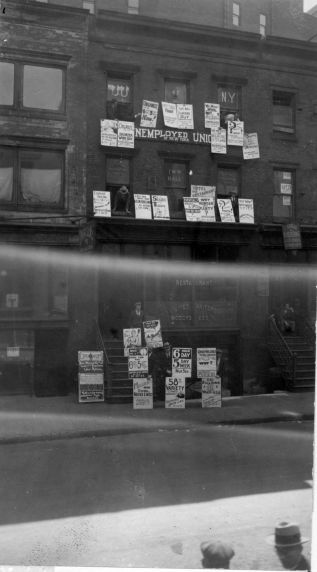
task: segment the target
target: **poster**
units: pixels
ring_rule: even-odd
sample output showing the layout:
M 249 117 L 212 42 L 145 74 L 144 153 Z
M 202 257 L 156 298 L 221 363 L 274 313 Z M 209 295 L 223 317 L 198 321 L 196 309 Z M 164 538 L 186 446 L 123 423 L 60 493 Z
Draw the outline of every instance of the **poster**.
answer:
M 18 308 L 19 306 L 19 294 L 15 293 L 10 293 L 6 294 L 6 307 L 9 308 Z
M 222 403 L 221 394 L 221 379 L 218 375 L 213 375 L 213 376 L 202 379 L 202 408 L 215 407 L 221 407 Z
M 142 194 L 134 194 L 135 212 L 135 218 L 140 219 L 152 219 L 152 212 L 150 195 Z
M 95 217 L 111 217 L 111 212 L 110 191 L 101 191 L 93 190 L 93 211 Z
M 209 128 L 212 130 L 216 130 L 220 128 L 220 104 L 216 103 L 205 103 L 204 106 L 205 124 L 205 128 Z
M 118 121 L 116 120 L 105 119 L 101 121 L 101 146 L 108 146 L 117 147 L 118 141 Z
M 194 129 L 193 111 L 193 107 L 192 104 L 177 104 L 176 110 L 177 112 L 177 127 L 180 129 Z
M 172 348 L 172 375 L 178 377 L 191 377 L 192 369 L 192 348 Z
M 144 378 L 148 376 L 148 348 L 144 347 L 129 347 L 128 350 L 128 370 L 129 378 Z
M 201 208 L 198 199 L 191 197 L 185 197 L 183 198 L 185 211 L 186 220 L 194 222 L 201 221 Z
M 133 409 L 153 409 L 153 383 L 152 378 L 153 377 L 149 376 L 145 378 L 133 378 Z
M 226 130 L 222 128 L 217 129 L 219 130 L 212 130 L 211 133 L 211 153 L 224 154 L 228 153 L 227 152 L 227 144 L 226 140 L 227 136 Z
M 154 102 L 145 100 L 143 100 L 140 124 L 141 127 L 155 128 L 157 123 L 158 110 L 159 106 L 158 102 Z
M 78 351 L 78 382 L 79 402 L 87 402 L 104 401 L 104 356 L 102 351 Z
M 141 347 L 142 344 L 141 339 L 141 328 L 131 328 L 129 329 L 123 329 L 123 336 L 124 352 L 124 356 L 128 357 L 130 348 Z
M 238 121 L 228 121 L 227 126 L 227 144 L 233 146 L 239 146 L 243 147 L 244 139 L 244 122 L 242 121 L 236 120 Z
M 201 212 L 201 222 L 214 222 L 216 221 L 215 212 L 215 200 L 213 197 L 209 198 L 207 197 L 203 197 L 199 199 L 199 201 Z
M 261 158 L 260 157 L 258 141 L 258 137 L 257 133 L 250 133 L 248 134 L 244 134 L 243 143 L 243 157 L 245 160 Z
M 153 218 L 156 220 L 169 220 L 170 218 L 169 208 L 168 201 L 168 197 L 165 195 L 152 195 Z
M 216 348 L 206 347 L 204 348 L 197 348 L 197 377 L 199 378 L 210 377 L 216 374 L 217 361 L 216 356 Z
M 130 148 L 134 148 L 134 122 L 122 121 L 118 121 L 118 147 Z
M 162 102 L 162 106 L 164 122 L 165 126 L 169 127 L 173 127 L 177 128 L 178 126 L 177 109 L 176 104 L 172 103 L 164 102 Z
M 216 192 L 216 187 L 214 186 L 193 185 L 191 185 L 191 186 L 191 197 L 194 198 L 215 198 Z
M 8 345 L 7 350 L 7 356 L 8 358 L 12 358 L 19 357 L 20 355 L 20 347 L 15 346 L 9 347 Z
M 253 199 L 248 199 L 238 198 L 239 218 L 240 223 L 254 224 L 254 210 Z
M 292 195 L 292 184 L 290 183 L 283 183 L 283 181 L 280 185 L 280 190 L 282 194 Z
M 174 408 L 185 409 L 185 378 L 179 377 L 169 377 L 165 379 L 165 408 Z
M 230 223 L 235 222 L 235 219 L 233 211 L 231 199 L 217 199 L 217 203 L 219 211 L 221 222 L 228 222 Z
M 144 333 L 146 345 L 149 348 L 154 348 L 163 347 L 163 344 L 161 330 L 161 325 L 160 320 L 149 320 L 144 322 L 143 323 Z

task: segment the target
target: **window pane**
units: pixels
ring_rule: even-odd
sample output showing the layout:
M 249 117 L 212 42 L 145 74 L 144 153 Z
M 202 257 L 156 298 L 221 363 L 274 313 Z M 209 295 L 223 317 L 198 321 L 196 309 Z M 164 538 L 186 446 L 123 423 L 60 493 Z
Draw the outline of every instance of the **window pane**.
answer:
M 291 218 L 292 214 L 292 198 L 291 196 L 281 195 L 280 196 L 276 195 L 273 198 L 273 214 L 274 218 L 285 219 L 289 220 Z
M 26 107 L 59 111 L 63 110 L 63 72 L 61 69 L 51 68 L 46 68 L 38 66 L 32 66 L 24 65 L 23 82 L 23 106 Z
M 0 65 L 0 105 L 13 105 L 14 91 L 14 64 L 6 62 L 1 62 Z
M 274 190 L 275 194 L 279 194 L 292 195 L 293 191 L 293 175 L 291 171 L 274 170 Z
M 24 203 L 37 204 L 43 204 L 58 205 L 61 199 L 62 185 L 62 155 L 56 152 L 34 151 L 23 151 L 21 154 L 21 198 Z
M 240 103 L 240 88 L 228 86 L 218 86 L 218 102 L 223 109 L 230 110 L 237 112 L 239 111 Z
M 240 13 L 240 5 L 236 3 L 233 3 L 233 14 L 237 15 L 238 17 Z
M 127 79 L 109 78 L 107 82 L 107 101 L 114 101 L 122 103 L 131 103 L 131 80 Z
M 234 168 L 218 168 L 217 192 L 217 196 L 230 196 L 235 195 L 235 196 L 239 194 L 239 174 L 238 169 Z
M 122 185 L 129 185 L 130 181 L 129 173 L 130 169 L 130 164 L 129 159 L 109 158 L 108 157 L 106 165 L 106 180 L 107 184 Z
M 186 164 L 180 163 L 167 162 L 165 165 L 165 184 L 167 187 L 178 188 L 182 187 L 183 188 L 187 187 Z
M 175 80 L 165 80 L 165 102 L 184 104 L 188 103 L 187 102 L 187 83 Z
M 0 201 L 11 201 L 13 194 L 13 174 L 14 158 L 14 154 L 12 150 L 8 149 L 0 149 Z

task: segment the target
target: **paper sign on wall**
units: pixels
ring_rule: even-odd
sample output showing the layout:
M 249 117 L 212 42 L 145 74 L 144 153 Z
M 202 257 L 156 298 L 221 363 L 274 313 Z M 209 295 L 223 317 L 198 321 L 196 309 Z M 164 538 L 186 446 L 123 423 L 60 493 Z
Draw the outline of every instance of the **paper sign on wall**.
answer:
M 157 123 L 157 119 L 158 113 L 159 103 L 145 100 L 143 100 L 142 107 L 141 119 L 140 124 L 141 127 L 155 128 Z
M 93 208 L 95 217 L 111 217 L 111 208 L 110 191 L 101 191 L 93 190 Z
M 202 408 L 213 407 L 221 407 L 222 403 L 221 396 L 221 378 L 215 375 L 214 376 L 208 377 L 202 379 Z
M 281 183 L 280 188 L 282 194 L 286 194 L 291 195 L 292 193 L 292 184 L 290 183 Z
M 205 347 L 207 348 L 197 348 L 197 378 L 209 377 L 216 374 L 216 369 L 217 365 L 216 358 L 216 348 Z
M 101 121 L 101 146 L 107 146 L 116 147 L 118 140 L 118 121 L 116 120 L 105 119 Z
M 257 133 L 250 133 L 248 134 L 244 134 L 243 143 L 243 158 L 246 160 L 252 159 L 256 159 L 260 157 L 258 140 L 258 136 Z
M 176 104 L 171 103 L 167 102 L 162 102 L 162 107 L 164 122 L 165 126 L 177 128 L 178 127 L 177 122 L 177 109 Z
M 133 379 L 133 409 L 153 409 L 153 381 L 151 376 L 144 378 L 137 378 Z
M 152 215 L 151 202 L 150 195 L 140 194 L 134 194 L 135 212 L 135 218 L 140 219 L 152 219 Z
M 126 357 L 129 356 L 129 350 L 130 348 L 141 347 L 141 328 L 131 328 L 129 329 L 123 329 L 123 338 L 124 350 L 124 354 Z
M 192 348 L 172 348 L 172 372 L 173 376 L 180 377 L 191 377 L 192 365 Z
M 137 347 L 131 348 L 131 346 L 128 350 L 128 370 L 129 378 L 144 378 L 148 376 L 148 348 L 142 347 Z
M 220 128 L 216 130 L 211 130 L 211 153 L 224 154 L 228 153 L 227 152 L 227 134 L 225 129 L 221 128 Z
M 191 197 L 196 198 L 215 198 L 216 188 L 215 186 L 192 185 L 191 185 Z
M 78 365 L 79 369 L 78 380 L 79 402 L 85 402 L 104 401 L 104 357 L 102 351 L 78 351 Z
M 215 199 L 213 198 L 203 197 L 199 199 L 199 202 L 201 210 L 201 221 L 204 222 L 215 222 L 216 218 L 215 217 Z
M 160 320 L 150 320 L 143 322 L 145 341 L 148 348 L 152 348 L 163 347 L 163 344 L 161 330 L 161 325 Z
M 19 294 L 15 293 L 10 293 L 6 294 L 6 307 L 9 308 L 18 308 L 19 304 Z
M 221 222 L 235 222 L 231 199 L 217 199 L 217 203 L 221 220 Z
M 227 126 L 227 144 L 233 146 L 239 146 L 243 147 L 244 131 L 244 121 L 240 121 L 236 120 L 238 121 L 228 121 Z
M 155 220 L 169 220 L 170 218 L 169 208 L 168 201 L 168 197 L 164 195 L 152 195 L 152 197 L 153 216 Z
M 194 222 L 202 220 L 201 219 L 201 208 L 198 199 L 191 197 L 185 197 L 183 198 L 185 211 L 186 220 Z
M 193 110 L 193 106 L 190 104 L 177 104 L 176 107 L 177 107 L 176 112 L 177 110 L 177 127 L 180 129 L 194 129 Z
M 205 103 L 204 106 L 205 124 L 205 128 L 209 128 L 213 130 L 215 129 L 219 129 L 220 125 L 220 104 L 214 103 Z
M 253 199 L 249 199 L 239 198 L 238 201 L 239 215 L 239 219 L 240 223 L 254 224 L 254 210 Z
M 11 357 L 12 358 L 21 356 L 20 355 L 20 348 L 15 346 L 16 347 L 7 347 L 7 357 Z
M 165 379 L 165 408 L 181 408 L 181 409 L 185 408 L 185 379 L 181 377 L 170 377 Z
M 134 126 L 134 122 L 122 121 L 118 121 L 118 147 L 130 148 L 134 148 L 134 135 L 135 131 Z

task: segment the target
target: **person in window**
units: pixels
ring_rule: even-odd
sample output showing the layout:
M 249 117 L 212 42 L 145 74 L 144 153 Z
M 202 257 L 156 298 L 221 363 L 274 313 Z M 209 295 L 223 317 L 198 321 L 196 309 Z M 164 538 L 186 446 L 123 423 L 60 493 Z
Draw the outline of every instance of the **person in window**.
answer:
M 282 309 L 282 328 L 284 333 L 294 333 L 295 331 L 295 315 L 293 307 L 291 307 L 289 303 L 285 303 L 284 307 Z
M 140 301 L 136 301 L 129 317 L 129 327 L 132 328 L 143 328 L 143 321 L 145 321 L 144 313 L 142 309 L 142 304 Z
M 130 193 L 127 187 L 125 186 L 121 186 L 117 191 L 114 200 L 114 204 L 113 213 L 118 215 L 122 214 L 123 215 L 127 215 L 131 214 L 129 209 L 130 201 Z

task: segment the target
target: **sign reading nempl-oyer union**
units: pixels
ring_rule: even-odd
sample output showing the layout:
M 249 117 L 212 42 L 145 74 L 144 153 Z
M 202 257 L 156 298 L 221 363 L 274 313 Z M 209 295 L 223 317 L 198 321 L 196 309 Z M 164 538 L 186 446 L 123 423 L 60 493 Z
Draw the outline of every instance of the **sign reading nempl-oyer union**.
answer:
M 154 141 L 161 141 L 181 143 L 202 144 L 211 145 L 211 135 L 210 133 L 183 131 L 168 129 L 168 130 L 145 128 L 135 128 L 135 139 L 142 139 Z

